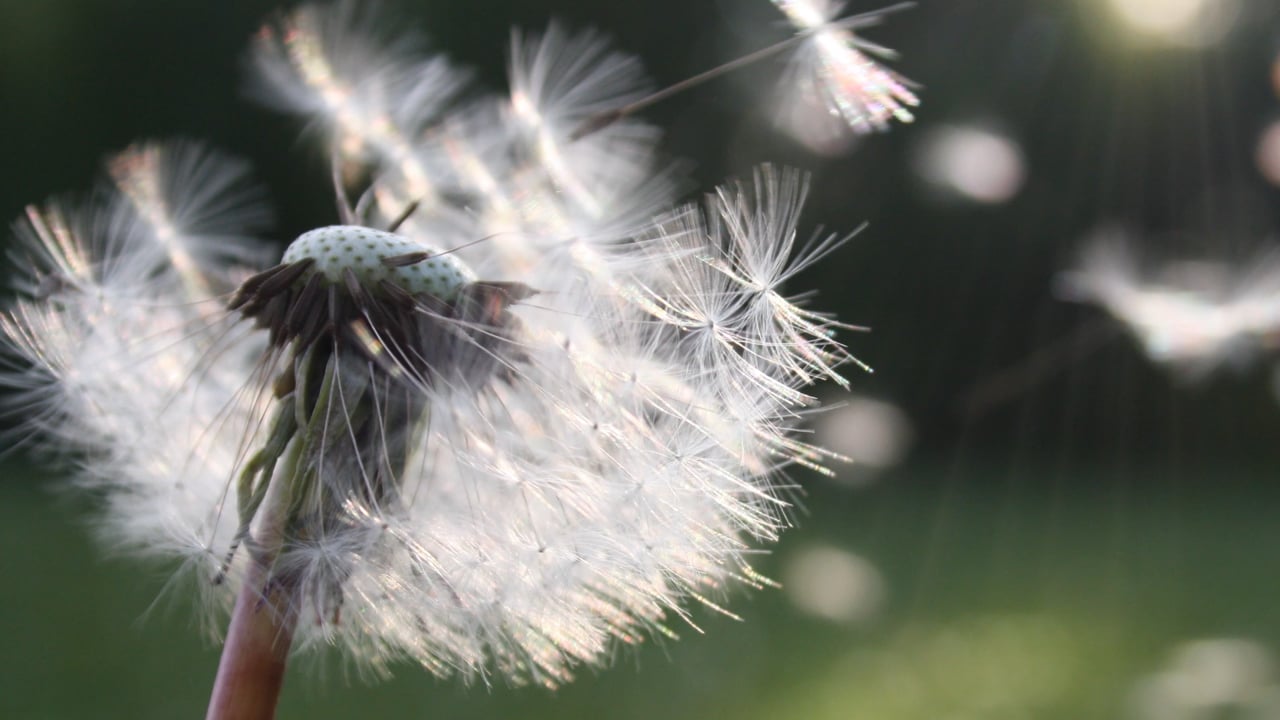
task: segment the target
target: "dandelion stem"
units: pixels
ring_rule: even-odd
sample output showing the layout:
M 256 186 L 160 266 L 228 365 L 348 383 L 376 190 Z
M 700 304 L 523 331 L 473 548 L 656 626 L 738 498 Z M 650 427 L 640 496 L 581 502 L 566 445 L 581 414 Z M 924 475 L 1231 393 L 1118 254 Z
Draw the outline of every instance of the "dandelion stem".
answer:
M 206 720 L 269 720 L 273 718 L 282 686 L 296 619 L 294 589 L 276 585 L 266 590 L 268 570 L 266 565 L 254 559 L 236 602 L 214 685 Z
M 282 547 L 291 494 L 284 480 L 296 473 L 303 443 L 295 441 L 291 444 L 283 467 L 269 487 L 258 514 L 262 520 L 253 536 L 245 542 L 250 560 L 232 615 L 205 720 L 271 720 L 275 715 L 297 618 L 297 585 L 271 572 L 272 566 Z

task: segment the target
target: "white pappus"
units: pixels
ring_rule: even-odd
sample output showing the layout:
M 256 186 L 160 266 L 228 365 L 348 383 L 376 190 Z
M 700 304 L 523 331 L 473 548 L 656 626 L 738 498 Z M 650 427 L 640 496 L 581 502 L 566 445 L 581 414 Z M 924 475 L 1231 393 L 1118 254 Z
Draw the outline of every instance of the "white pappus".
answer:
M 898 55 L 895 51 L 861 37 L 854 31 L 880 24 L 886 15 L 913 6 L 908 2 L 845 18 L 839 18 L 846 4 L 839 0 L 771 0 L 805 39 L 793 57 L 786 80 L 780 85 L 777 122 L 780 128 L 799 137 L 814 134 L 833 136 L 849 131 L 860 134 L 886 130 L 893 119 L 907 124 L 915 119 L 912 109 L 920 104 L 911 82 L 876 61 L 873 56 L 892 59 Z

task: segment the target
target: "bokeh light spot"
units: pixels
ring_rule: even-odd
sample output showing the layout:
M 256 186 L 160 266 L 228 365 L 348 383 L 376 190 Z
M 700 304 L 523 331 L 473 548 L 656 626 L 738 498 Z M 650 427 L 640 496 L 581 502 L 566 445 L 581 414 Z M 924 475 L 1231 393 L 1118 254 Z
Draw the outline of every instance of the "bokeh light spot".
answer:
M 1112 0 L 1119 15 L 1135 29 L 1144 32 L 1162 35 L 1173 35 L 1183 32 L 1196 21 L 1206 5 L 1205 0 Z
M 850 552 L 830 546 L 811 546 L 796 553 L 790 558 L 783 570 L 783 584 L 789 598 L 796 608 L 809 615 L 839 623 L 853 623 L 864 622 L 874 617 L 883 605 L 886 593 L 885 584 L 879 571 L 868 561 Z
M 819 444 L 851 460 L 851 466 L 835 466 L 839 481 L 844 484 L 858 485 L 867 483 L 880 471 L 898 464 L 906 456 L 912 441 L 913 432 L 909 418 L 897 407 L 884 401 L 864 397 L 830 398 L 833 403 L 843 401 L 842 405 L 820 415 L 816 431 Z
M 1130 30 L 1154 40 L 1189 47 L 1206 47 L 1220 42 L 1234 24 L 1239 15 L 1240 5 L 1239 0 L 1111 0 L 1111 4 L 1116 15 Z
M 949 126 L 943 125 L 926 133 L 917 147 L 915 157 L 915 168 L 920 177 L 941 191 L 974 202 L 985 204 L 998 204 L 1006 202 L 1016 195 L 1024 184 L 1026 173 L 1026 164 L 1020 147 L 1010 138 L 993 130 L 976 126 Z
M 1256 149 L 1255 162 L 1262 175 L 1273 185 L 1280 186 L 1280 119 L 1269 124 L 1261 133 Z

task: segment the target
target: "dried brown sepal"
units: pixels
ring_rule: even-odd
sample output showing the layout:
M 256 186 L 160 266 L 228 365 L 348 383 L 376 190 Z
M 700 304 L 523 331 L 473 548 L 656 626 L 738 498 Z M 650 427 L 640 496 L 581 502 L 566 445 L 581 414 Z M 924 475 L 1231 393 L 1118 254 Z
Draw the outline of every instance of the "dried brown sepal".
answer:
M 270 343 L 277 348 L 292 346 L 295 357 L 319 343 L 339 354 L 353 352 L 381 366 L 391 377 L 409 376 L 413 382 L 431 385 L 442 372 L 469 383 L 482 381 L 498 366 L 519 354 L 504 348 L 516 321 L 507 309 L 537 292 L 523 283 L 479 281 L 467 284 L 450 301 L 425 292 L 414 293 L 391 280 L 383 279 L 374 285 L 366 285 L 348 268 L 336 283 L 313 269 L 314 261 L 309 259 L 270 268 L 245 280 L 229 302 L 229 307 L 268 330 Z M 382 261 L 392 266 L 410 265 L 431 257 L 425 251 L 387 258 Z M 294 382 L 282 382 L 275 390 L 286 393 Z

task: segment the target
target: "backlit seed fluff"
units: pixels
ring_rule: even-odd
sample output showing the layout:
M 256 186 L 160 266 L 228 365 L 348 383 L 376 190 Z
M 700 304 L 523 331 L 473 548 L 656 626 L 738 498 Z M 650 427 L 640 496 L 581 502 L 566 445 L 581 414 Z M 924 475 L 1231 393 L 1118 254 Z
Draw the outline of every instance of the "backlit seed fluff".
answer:
M 908 123 L 914 120 L 913 108 L 920 104 L 911 82 L 873 58 L 896 58 L 896 51 L 862 38 L 854 31 L 879 24 L 887 14 L 910 6 L 905 3 L 839 20 L 846 4 L 839 0 L 772 0 L 797 31 L 808 36 L 793 58 L 787 78 L 780 86 L 777 120 L 782 129 L 791 132 L 834 134 L 846 130 L 859 134 L 887 130 L 893 120 Z M 829 123 L 818 122 L 824 110 Z
M 1167 262 L 1162 265 L 1141 261 L 1130 236 L 1111 227 L 1098 232 L 1083 246 L 1077 268 L 1060 276 L 1059 287 L 1064 299 L 1094 304 L 1105 310 L 1135 338 L 1151 361 L 1171 367 L 1181 378 L 1200 379 L 1225 366 L 1241 368 L 1268 353 L 1280 328 L 1280 259 L 1274 251 L 1260 251 L 1237 266 L 1215 258 Z
M 716 607 L 732 583 L 763 584 L 746 562 L 756 543 L 775 540 L 788 523 L 788 467 L 820 467 L 828 456 L 793 430 L 814 402 L 805 387 L 834 380 L 852 359 L 835 337 L 839 323 L 788 298 L 782 284 L 835 249 L 844 238 L 823 238 L 795 250 L 805 178 L 767 166 L 695 204 L 673 208 L 645 127 L 620 170 L 556 132 L 539 139 L 520 112 L 493 112 L 464 132 L 476 102 L 502 108 L 509 99 L 472 97 L 465 106 L 408 81 L 418 69 L 446 67 L 394 38 L 378 46 L 353 3 L 305 7 L 259 34 L 254 50 L 261 92 L 328 127 L 336 177 L 362 177 L 344 222 L 303 233 L 274 265 L 252 250 L 267 215 L 241 164 L 193 144 L 155 144 L 128 151 L 107 163 L 114 183 L 88 201 L 31 208 L 16 226 L 26 273 L 0 326 L 10 362 L 2 377 L 30 440 L 73 459 L 78 483 L 103 497 L 102 525 L 111 541 L 142 554 L 181 558 L 216 627 L 270 524 L 281 536 L 268 581 L 297 589 L 297 649 L 333 644 L 375 673 L 408 658 L 436 674 L 559 685 L 578 666 L 608 659 L 614 642 L 630 643 L 692 623 L 690 603 Z M 614 76 L 548 62 L 565 31 L 552 29 L 537 52 L 518 42 L 512 73 L 536 100 L 598 103 L 607 89 L 578 93 L 557 83 L 558 71 L 574 82 L 609 83 Z M 625 81 L 621 96 L 633 92 L 634 70 L 588 35 L 583 42 Z M 592 105 L 543 115 L 572 122 L 597 109 Z

